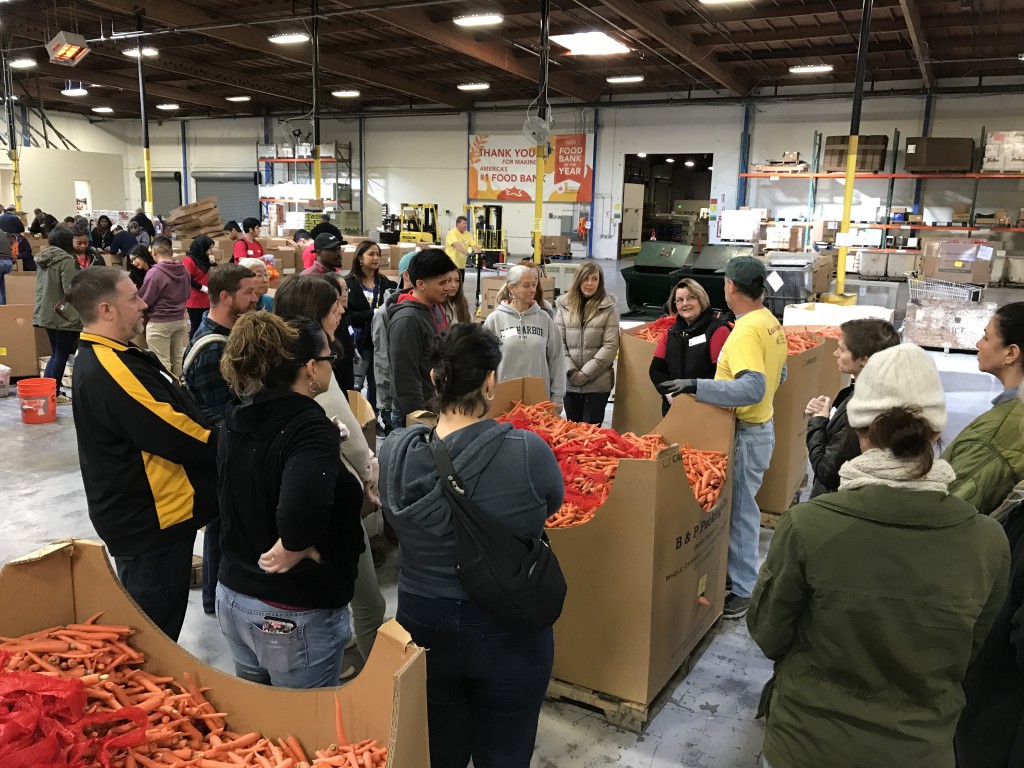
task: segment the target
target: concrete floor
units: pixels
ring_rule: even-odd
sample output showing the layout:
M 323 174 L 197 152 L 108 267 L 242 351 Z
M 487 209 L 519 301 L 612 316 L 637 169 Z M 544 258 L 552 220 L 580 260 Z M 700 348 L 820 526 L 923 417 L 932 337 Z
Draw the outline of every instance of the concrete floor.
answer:
M 764 726 L 753 718 L 762 684 L 770 677 L 771 667 L 750 639 L 743 621 L 725 623 L 691 673 L 671 691 L 669 700 L 642 737 L 604 723 L 600 717 L 570 705 L 546 704 L 542 713 L 534 762 L 535 768 L 571 768 L 685 766 L 692 768 L 754 768 L 758 763 Z M 85 505 L 70 407 L 61 407 L 57 421 L 47 425 L 22 425 L 16 398 L 0 399 L 0 428 L 4 457 L 0 467 L 0 487 L 4 491 L 5 512 L 0 518 L 0 563 L 60 538 L 95 538 Z M 943 439 L 950 440 L 972 419 L 985 410 L 1000 388 L 993 378 L 979 373 L 973 355 L 934 353 L 947 393 L 949 425 Z M 193 590 L 180 644 L 206 662 L 230 672 L 231 662 L 215 619 L 202 614 L 199 590 Z M 396 608 L 398 549 L 387 546 L 387 562 L 377 573 L 392 617 Z M 605 264 L 610 290 L 621 297 L 624 291 L 620 275 Z M 1017 292 L 989 296 L 986 300 L 1002 302 L 1016 300 Z M 762 557 L 770 544 L 771 532 L 762 530 L 761 545 Z M 195 550 L 201 554 L 201 534 Z

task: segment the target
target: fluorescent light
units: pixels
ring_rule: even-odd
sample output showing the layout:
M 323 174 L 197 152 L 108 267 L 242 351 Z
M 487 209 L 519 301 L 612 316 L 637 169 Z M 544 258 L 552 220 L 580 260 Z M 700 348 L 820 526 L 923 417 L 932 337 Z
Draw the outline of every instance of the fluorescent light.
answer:
M 827 73 L 833 71 L 833 66 L 828 64 L 807 64 L 803 65 L 798 65 L 789 67 L 789 72 L 795 74 L 812 74 Z
M 683 163 L 687 167 L 694 167 L 695 165 L 694 161 L 690 160 L 688 160 Z
M 157 105 L 157 109 L 165 111 L 173 111 L 179 109 L 179 105 L 175 103 L 164 103 Z
M 709 166 L 707 170 L 709 171 L 713 171 L 714 170 L 713 166 Z
M 504 19 L 503 15 L 499 13 L 482 13 L 478 14 L 471 14 L 453 18 L 453 22 L 457 25 L 465 27 L 476 27 L 491 26 L 501 24 Z
M 62 95 L 73 97 L 80 97 L 85 96 L 89 93 L 83 86 L 81 82 L 75 83 L 71 81 L 67 81 L 65 88 L 61 90 Z
M 457 86 L 459 90 L 466 91 L 481 91 L 489 89 L 489 83 L 481 82 L 473 82 L 471 83 L 465 83 Z
M 238 96 L 233 96 L 225 97 L 226 101 L 238 103 L 247 102 L 251 101 L 251 97 L 246 95 L 240 95 Z
M 9 64 L 10 67 L 14 69 L 26 69 L 34 67 L 38 64 L 34 59 L 27 57 L 23 57 L 12 60 Z
M 1020 53 L 1019 55 L 1018 53 L 1018 60 L 1024 62 L 1024 53 Z M 13 64 L 12 62 L 11 67 L 15 66 L 14 62 Z
M 637 153 L 637 157 L 642 159 L 647 157 L 647 153 L 643 152 L 639 152 L 641 153 Z
M 154 57 L 158 55 L 158 49 L 151 47 L 143 47 L 141 50 L 141 56 L 149 58 Z M 132 48 L 130 49 L 126 49 L 122 51 L 123 55 L 133 58 L 138 58 L 140 55 L 140 48 Z
M 626 46 L 602 32 L 586 32 L 572 34 L 551 36 L 551 41 L 569 50 L 569 55 L 610 55 L 627 53 L 631 50 Z
M 626 84 L 644 82 L 644 75 L 627 75 L 625 76 L 612 76 L 606 78 L 606 82 L 610 84 Z
M 666 161 L 668 163 L 674 163 L 676 159 L 672 158 L 667 158 Z
M 360 95 L 360 91 L 352 89 L 344 89 L 332 91 L 332 95 L 337 98 L 358 98 Z
M 114 111 L 111 107 L 105 106 L 99 106 L 91 108 L 94 113 L 105 114 L 109 114 Z
M 276 34 L 269 36 L 268 40 L 273 43 L 282 45 L 303 43 L 308 41 L 310 37 L 306 32 L 289 32 Z

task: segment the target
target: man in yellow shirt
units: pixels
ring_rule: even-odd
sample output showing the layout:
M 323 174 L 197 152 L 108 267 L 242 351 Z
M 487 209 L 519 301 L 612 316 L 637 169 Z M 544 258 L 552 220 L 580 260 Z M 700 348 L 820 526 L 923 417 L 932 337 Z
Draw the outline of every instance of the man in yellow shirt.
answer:
M 720 354 L 714 380 L 681 379 L 664 382 L 660 390 L 666 394 L 692 393 L 699 402 L 736 409 L 736 432 L 734 445 L 732 486 L 733 500 L 728 563 L 728 577 L 731 587 L 725 603 L 724 617 L 738 619 L 746 614 L 750 596 L 757 579 L 760 511 L 755 499 L 774 450 L 773 397 L 786 376 L 787 343 L 781 324 L 763 304 L 767 271 L 762 261 L 752 257 L 739 257 L 731 260 L 724 269 L 726 303 L 738 319 Z
M 456 265 L 459 269 L 464 283 L 467 259 L 470 254 L 478 252 L 478 246 L 473 231 L 468 228 L 468 219 L 464 216 L 458 216 L 455 225 L 447 234 L 445 241 L 445 251 L 448 256 Z

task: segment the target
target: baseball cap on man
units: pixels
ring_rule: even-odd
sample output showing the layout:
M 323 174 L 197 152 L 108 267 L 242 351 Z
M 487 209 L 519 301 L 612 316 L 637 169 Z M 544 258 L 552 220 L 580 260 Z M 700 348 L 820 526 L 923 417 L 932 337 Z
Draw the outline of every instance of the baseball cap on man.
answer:
M 334 235 L 330 233 L 321 233 L 314 239 L 314 250 L 316 251 L 337 249 L 341 247 L 342 241 Z
M 757 277 L 764 281 L 767 277 L 767 271 L 763 262 L 756 258 L 749 256 L 742 256 L 731 259 L 723 269 L 716 270 L 717 273 L 724 273 L 726 277 L 736 283 L 744 285 L 753 285 Z

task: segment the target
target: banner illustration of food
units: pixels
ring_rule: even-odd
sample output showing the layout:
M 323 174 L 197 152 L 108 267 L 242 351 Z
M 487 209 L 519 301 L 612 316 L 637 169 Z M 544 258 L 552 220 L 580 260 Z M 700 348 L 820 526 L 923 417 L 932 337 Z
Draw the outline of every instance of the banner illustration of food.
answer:
M 469 154 L 469 198 L 475 200 L 491 200 L 511 202 L 533 202 L 536 188 L 536 147 L 528 146 L 522 136 L 478 134 L 470 137 Z M 544 161 L 544 201 L 549 202 L 591 202 L 593 195 L 593 170 L 588 161 L 593 152 L 593 136 L 585 134 L 557 134 L 550 137 L 552 151 Z

